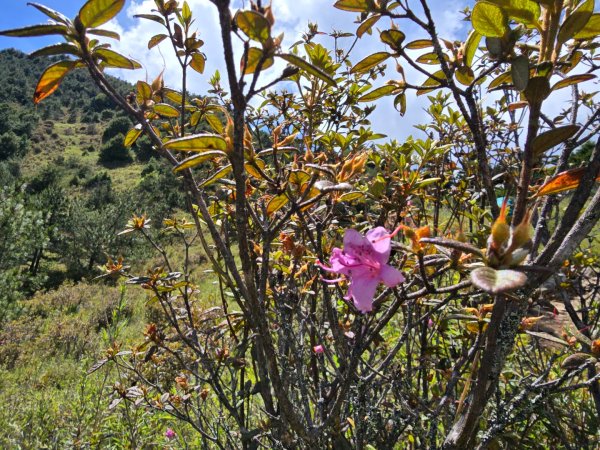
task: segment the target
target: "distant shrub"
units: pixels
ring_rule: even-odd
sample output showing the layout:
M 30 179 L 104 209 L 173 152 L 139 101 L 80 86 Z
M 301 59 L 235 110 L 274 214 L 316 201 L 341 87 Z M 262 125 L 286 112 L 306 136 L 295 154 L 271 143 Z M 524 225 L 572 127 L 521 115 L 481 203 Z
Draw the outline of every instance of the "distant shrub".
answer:
M 124 138 L 123 134 L 119 133 L 113 137 L 102 146 L 99 157 L 99 162 L 103 164 L 118 163 L 129 163 L 134 161 L 128 148 L 124 146 L 123 142 Z

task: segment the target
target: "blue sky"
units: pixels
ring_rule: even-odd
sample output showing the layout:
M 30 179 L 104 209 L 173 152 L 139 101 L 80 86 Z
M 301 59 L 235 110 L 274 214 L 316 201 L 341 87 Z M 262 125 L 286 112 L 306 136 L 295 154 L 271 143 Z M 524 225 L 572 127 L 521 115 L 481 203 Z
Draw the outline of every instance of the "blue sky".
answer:
M 149 13 L 154 4 L 154 0 L 128 0 L 124 10 L 106 27 L 119 32 L 122 37 L 121 42 L 113 42 L 114 49 L 141 62 L 145 69 L 134 71 L 117 71 L 112 74 L 132 82 L 142 79 L 152 79 L 164 68 L 167 85 L 178 87 L 177 66 L 171 49 L 164 43 L 159 46 L 160 52 L 147 50 L 147 42 L 152 35 L 162 31 L 156 23 L 131 18 L 134 14 Z M 285 32 L 284 48 L 297 40 L 310 22 L 318 22 L 320 30 L 328 32 L 334 30 L 355 31 L 357 26 L 354 22 L 357 14 L 339 11 L 333 8 L 334 0 L 272 0 L 276 20 L 275 33 Z M 216 69 L 224 72 L 220 56 L 222 51 L 214 6 L 207 0 L 187 0 L 196 16 L 196 23 L 200 36 L 205 42 L 204 50 L 209 57 L 204 75 L 193 75 L 189 89 L 201 95 L 208 87 L 207 82 Z M 391 97 L 378 101 L 376 110 L 371 118 L 375 130 L 397 138 L 403 138 L 415 132 L 413 125 L 427 120 L 423 109 L 427 104 L 426 98 L 410 96 L 408 102 L 409 108 L 406 116 L 402 117 L 394 110 Z M 429 0 L 440 34 L 443 38 L 464 40 L 468 26 L 462 19 L 461 10 L 474 1 L 462 0 Z M 0 29 L 13 28 L 46 22 L 46 17 L 34 8 L 27 5 L 27 0 L 1 0 L 6 9 L 0 15 Z M 0 48 L 16 48 L 28 52 L 60 40 L 55 37 L 25 38 L 14 38 L 0 37 Z M 355 63 L 368 53 L 385 50 L 376 33 L 372 36 L 364 36 L 354 50 L 352 59 Z M 70 17 L 75 16 L 84 0 L 38 0 L 38 2 L 57 10 Z M 391 61 L 386 72 L 386 79 L 377 80 L 375 86 L 382 85 L 388 79 L 400 79 Z M 407 78 L 417 85 L 426 78 L 405 67 Z M 402 29 L 410 40 L 426 36 L 416 33 L 414 28 L 405 28 L 407 22 L 401 22 Z M 265 81 L 278 75 L 283 67 L 282 63 L 275 66 L 264 74 Z M 322 38 L 322 44 L 331 49 L 334 42 L 328 38 Z M 247 1 L 233 0 L 233 8 L 242 7 Z M 389 27 L 389 21 L 381 21 L 377 25 L 382 29 Z M 420 11 L 417 0 L 412 0 L 416 11 Z M 239 44 L 237 48 L 239 55 L 242 48 Z

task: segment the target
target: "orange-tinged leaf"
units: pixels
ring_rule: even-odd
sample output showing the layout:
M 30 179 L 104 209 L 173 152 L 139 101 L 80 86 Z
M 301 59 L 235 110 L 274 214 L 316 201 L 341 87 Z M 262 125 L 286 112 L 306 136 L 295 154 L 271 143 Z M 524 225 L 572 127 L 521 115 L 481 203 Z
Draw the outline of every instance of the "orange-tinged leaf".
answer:
M 264 160 L 258 159 L 253 160 L 255 161 L 245 163 L 244 167 L 249 174 L 253 177 L 259 179 L 263 179 L 261 172 L 265 170 L 266 164 Z
M 564 88 L 575 84 L 594 79 L 596 78 L 596 74 L 581 74 L 579 75 L 574 75 L 563 79 L 559 81 L 552 87 L 552 91 Z
M 259 63 L 263 57 L 263 52 L 260 48 L 252 47 L 248 50 L 246 66 L 247 67 L 243 67 L 244 62 L 243 58 L 241 63 L 244 74 L 251 74 L 255 72 L 257 68 Z M 261 70 L 267 69 L 272 66 L 274 61 L 272 57 L 266 57 L 262 63 Z
M 547 182 L 543 184 L 535 195 L 537 197 L 545 195 L 549 195 L 558 193 L 577 188 L 587 168 L 584 167 L 568 170 L 561 173 L 551 179 Z M 595 181 L 600 182 L 600 175 L 598 175 Z
M 156 35 L 155 35 L 151 38 L 150 39 L 148 43 L 148 49 L 151 49 L 162 42 L 162 41 L 168 37 L 166 34 L 158 34 Z
M 117 15 L 123 7 L 125 3 L 125 0 L 90 0 L 79 10 L 79 18 L 82 24 L 87 28 L 95 28 L 107 22 Z
M 76 67 L 78 63 L 75 61 L 61 61 L 50 66 L 44 71 L 39 80 L 35 90 L 33 101 L 36 104 L 53 93 L 59 86 L 62 80 L 66 75 L 68 73 Z
M 371 34 L 372 27 L 378 22 L 381 17 L 381 14 L 375 14 L 367 19 L 361 23 L 357 30 L 356 34 L 360 38 L 366 33 Z

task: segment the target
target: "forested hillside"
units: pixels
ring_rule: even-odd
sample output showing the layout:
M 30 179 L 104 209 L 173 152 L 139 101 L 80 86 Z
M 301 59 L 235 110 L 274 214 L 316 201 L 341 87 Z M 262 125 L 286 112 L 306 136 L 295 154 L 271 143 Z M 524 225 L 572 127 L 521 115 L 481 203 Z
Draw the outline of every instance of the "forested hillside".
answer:
M 154 265 L 152 250 L 149 245 L 128 235 L 118 236 L 133 213 L 145 214 L 157 223 L 181 205 L 175 178 L 161 161 L 153 158 L 150 143 L 142 138 L 130 149 L 123 147 L 123 136 L 132 125 L 91 82 L 85 70 L 68 75 L 60 91 L 36 107 L 32 101 L 35 86 L 43 69 L 52 61 L 48 58 L 31 58 L 16 50 L 0 50 L 0 179 L 0 306 L 3 312 L 0 321 L 0 402 L 14 406 L 0 412 L 0 448 L 41 448 L 50 442 L 59 443 L 57 448 L 74 448 L 81 442 L 105 443 L 119 437 L 110 417 L 118 424 L 120 411 L 109 410 L 106 398 L 99 400 L 107 385 L 108 374 L 86 376 L 86 371 L 114 339 L 138 339 L 143 328 L 145 294 L 137 289 L 123 291 L 105 280 L 95 280 L 108 260 L 124 255 L 143 270 Z M 113 78 L 113 82 L 123 94 L 131 90 L 131 85 Z

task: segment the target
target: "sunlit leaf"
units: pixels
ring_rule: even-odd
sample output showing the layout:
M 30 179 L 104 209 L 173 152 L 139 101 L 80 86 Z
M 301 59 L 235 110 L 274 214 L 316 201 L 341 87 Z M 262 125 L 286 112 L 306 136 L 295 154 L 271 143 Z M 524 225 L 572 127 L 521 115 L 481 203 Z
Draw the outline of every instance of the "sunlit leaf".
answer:
M 87 31 L 88 35 L 89 34 L 106 37 L 111 38 L 116 40 L 120 40 L 120 35 L 114 31 L 102 29 L 92 29 Z
M 178 165 L 173 168 L 173 172 L 178 172 L 182 170 L 194 167 L 208 160 L 212 160 L 217 158 L 227 156 L 224 152 L 217 150 L 213 150 L 211 151 L 207 151 L 203 153 L 198 154 L 181 161 Z
M 592 16 L 594 9 L 594 0 L 586 0 L 572 11 L 560 27 L 558 32 L 557 41 L 560 43 L 564 43 L 580 31 L 582 31 Z
M 337 87 L 337 84 L 333 78 L 318 68 L 302 58 L 296 55 L 290 54 L 280 54 L 276 56 L 278 56 L 295 66 L 320 79 L 324 81 L 328 84 L 333 87 Z
M 398 90 L 398 86 L 390 85 L 386 85 L 375 89 L 365 94 L 358 99 L 358 102 L 370 102 L 378 99 L 384 96 L 391 94 L 395 91 Z
M 421 49 L 426 48 L 433 47 L 433 43 L 431 40 L 425 39 L 417 39 L 419 40 L 412 41 L 406 45 L 407 50 L 408 49 Z
M 79 18 L 82 24 L 87 28 L 95 28 L 107 22 L 117 15 L 123 7 L 125 3 L 125 0 L 90 0 L 79 10 Z
M 126 135 L 124 141 L 124 146 L 126 147 L 130 147 L 134 144 L 141 134 L 142 132 L 142 126 L 140 125 L 136 125 L 136 126 L 129 130 Z
M 246 162 L 244 166 L 248 174 L 257 179 L 262 179 L 264 178 L 260 171 L 265 171 L 266 163 L 262 160 L 257 158 L 252 161 Z
M 539 155 L 551 148 L 564 142 L 578 131 L 580 127 L 577 125 L 569 125 L 553 129 L 540 134 L 533 140 L 532 147 L 535 155 Z
M 338 203 L 339 202 L 348 202 L 360 199 L 364 199 L 366 195 L 362 192 L 358 191 L 354 191 L 352 192 L 346 192 L 337 198 Z
M 179 105 L 182 103 L 183 99 L 182 95 L 179 92 L 169 88 L 163 88 L 162 92 L 167 99 L 174 103 Z
M 172 106 L 167 103 L 158 103 L 152 108 L 154 112 L 160 116 L 165 117 L 169 117 L 174 118 L 179 117 L 179 110 L 173 106 Z
M 540 188 L 535 195 L 536 197 L 554 194 L 574 189 L 578 187 L 583 176 L 588 168 L 584 167 L 581 167 L 562 172 L 546 182 Z M 600 182 L 600 175 L 598 175 L 595 181 Z
M 359 12 L 367 11 L 369 8 L 367 0 L 338 0 L 334 5 L 334 7 L 344 11 Z
M 511 73 L 509 72 L 505 72 L 497 77 L 493 80 L 492 80 L 488 86 L 488 90 L 492 90 L 498 87 L 505 85 L 512 85 L 512 80 Z
M 378 52 L 369 55 L 354 65 L 350 71 L 350 73 L 363 73 L 368 71 L 384 61 L 389 58 L 391 54 L 387 52 Z
M 119 68 L 132 70 L 141 68 L 141 66 L 138 62 L 128 58 L 112 50 L 105 48 L 100 48 L 93 51 L 93 56 L 96 56 L 109 66 L 115 68 Z
M 33 101 L 36 104 L 53 93 L 59 86 L 64 77 L 77 66 L 77 62 L 68 60 L 69 61 L 62 61 L 49 66 L 42 74 L 37 84 L 34 95 Z
M 66 26 L 57 24 L 42 24 L 40 25 L 36 25 L 15 29 L 0 31 L 0 36 L 19 37 L 31 37 L 35 36 L 56 35 L 65 35 L 69 29 Z
M 483 1 L 478 1 L 472 10 L 471 19 L 474 29 L 483 36 L 502 38 L 509 30 L 507 17 L 502 8 L 494 4 Z
M 260 48 L 252 47 L 248 50 L 246 67 L 241 67 L 245 74 L 251 74 L 255 72 L 257 68 L 259 63 L 263 57 L 263 52 Z M 261 70 L 266 69 L 272 66 L 274 62 L 272 57 L 265 58 L 261 67 Z M 242 59 L 242 66 L 244 62 Z
M 367 19 L 363 21 L 357 29 L 356 35 L 360 38 L 366 33 L 371 33 L 372 28 L 379 20 L 382 17 L 381 14 L 376 14 L 371 16 Z
M 493 294 L 498 294 L 512 291 L 521 287 L 527 282 L 527 277 L 524 273 L 513 270 L 497 270 L 490 267 L 480 267 L 471 271 L 471 280 L 474 286 L 486 292 Z
M 241 31 L 242 31 L 251 39 L 263 43 L 265 43 L 269 37 L 270 33 L 270 25 L 267 19 L 263 15 L 256 11 L 250 10 L 243 11 L 238 11 L 235 16 L 234 20 Z
M 423 84 L 424 89 L 417 90 L 417 96 L 422 95 L 435 89 L 442 85 L 438 79 L 443 80 L 446 78 L 444 72 L 441 70 L 432 74 L 432 77 L 428 78 Z
M 138 100 L 142 102 L 144 102 L 150 99 L 152 94 L 151 88 L 149 84 L 141 80 L 136 83 Z
M 476 30 L 472 30 L 469 35 L 465 43 L 464 52 L 464 62 L 466 66 L 471 67 L 476 52 L 480 43 L 482 35 L 478 32 Z
M 289 202 L 288 196 L 284 193 L 278 195 L 271 198 L 267 205 L 267 214 L 270 215 L 274 214 L 275 212 L 279 210 Z
M 224 130 L 224 129 L 223 125 L 221 121 L 216 115 L 212 114 L 206 114 L 204 118 L 208 123 L 213 130 L 218 134 L 222 134 Z
M 76 45 L 68 43 L 58 43 L 60 44 L 55 44 L 44 47 L 35 51 L 30 54 L 31 57 L 46 56 L 50 56 L 64 54 L 68 54 L 78 56 L 80 56 L 80 50 Z
M 148 42 L 148 49 L 151 49 L 162 42 L 162 41 L 168 37 L 166 34 L 157 34 L 152 37 Z
M 192 59 L 190 65 L 191 68 L 197 72 L 201 74 L 204 73 L 206 58 L 200 53 L 196 53 L 192 54 Z
M 457 80 L 460 83 L 468 87 L 474 80 L 474 74 L 473 70 L 469 67 L 465 66 L 460 66 L 455 72 L 455 76 Z
M 55 21 L 60 22 L 66 25 L 71 24 L 71 21 L 65 16 L 61 13 L 50 8 L 44 5 L 38 4 L 39 3 L 28 2 L 27 5 L 34 7 Z
M 390 30 L 385 30 L 380 33 L 380 40 L 384 43 L 389 45 L 393 50 L 398 51 L 401 49 L 402 44 L 406 37 L 404 33 L 399 30 L 393 29 L 388 29 Z
M 229 164 L 211 175 L 211 176 L 200 184 L 200 187 L 206 187 L 223 178 L 232 171 L 232 166 Z
M 180 151 L 203 152 L 211 150 L 218 150 L 225 151 L 227 148 L 227 144 L 223 137 L 215 134 L 197 134 L 171 140 L 164 144 L 164 148 L 168 150 Z
M 552 91 L 564 88 L 572 85 L 591 80 L 596 78 L 596 74 L 581 74 L 579 75 L 574 75 L 563 79 L 559 81 L 552 87 Z
M 582 29 L 575 33 L 574 38 L 579 39 L 592 39 L 597 37 L 600 33 L 600 14 L 593 14 Z

